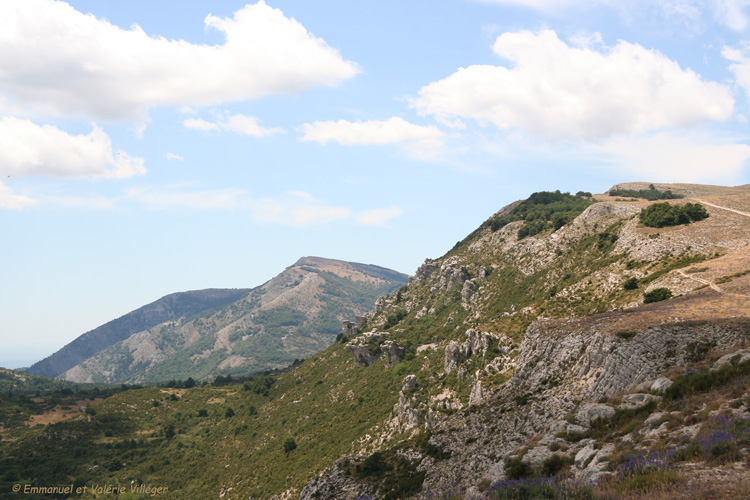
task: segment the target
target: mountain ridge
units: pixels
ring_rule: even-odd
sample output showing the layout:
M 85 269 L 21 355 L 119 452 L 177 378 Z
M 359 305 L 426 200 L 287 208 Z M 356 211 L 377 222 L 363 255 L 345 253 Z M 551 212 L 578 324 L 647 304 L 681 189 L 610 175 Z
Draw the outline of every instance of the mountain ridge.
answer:
M 35 374 L 54 378 L 103 349 L 129 337 L 133 334 L 169 320 L 196 313 L 234 301 L 251 290 L 249 289 L 206 289 L 172 293 L 108 322 L 81 335 L 62 348 L 46 358 L 31 365 L 26 371 Z
M 61 379 L 82 383 L 155 383 L 192 378 L 202 380 L 220 375 L 246 375 L 252 372 L 284 367 L 297 359 L 304 358 L 330 345 L 340 328 L 340 320 L 347 315 L 362 314 L 374 306 L 376 295 L 389 292 L 406 282 L 406 276 L 381 267 L 318 257 L 303 257 L 266 283 L 248 291 L 236 300 L 186 316 L 171 318 L 135 332 L 78 363 L 59 375 Z
M 705 203 L 709 218 L 684 224 L 655 228 L 639 224 L 640 211 L 661 202 L 597 194 L 538 193 L 498 211 L 441 258 L 425 260 L 405 285 L 377 299 L 375 311 L 345 322 L 336 343 L 284 371 L 259 375 L 234 384 L 179 388 L 155 387 L 126 391 L 100 402 L 90 422 L 80 419 L 21 436 L 0 457 L 18 468 L 23 479 L 44 470 L 52 477 L 77 477 L 85 481 L 159 483 L 174 488 L 174 498 L 356 499 L 501 498 L 527 497 L 625 499 L 644 497 L 696 500 L 693 491 L 705 492 L 704 498 L 734 499 L 750 485 L 750 241 L 750 186 L 734 187 L 654 184 L 686 197 L 663 201 L 668 204 Z M 69 432 L 77 432 L 86 453 L 52 469 L 53 460 L 25 461 L 20 450 L 32 445 L 46 458 L 67 450 Z M 288 268 L 286 285 L 278 281 L 256 300 L 267 307 L 283 303 L 301 268 Z M 660 301 L 645 304 L 648 294 L 668 289 Z M 305 279 L 316 283 L 328 272 L 318 268 Z M 632 189 L 649 189 L 649 183 L 622 183 Z M 113 462 L 112 447 L 119 449 L 119 463 Z M 92 470 L 95 459 L 108 466 Z

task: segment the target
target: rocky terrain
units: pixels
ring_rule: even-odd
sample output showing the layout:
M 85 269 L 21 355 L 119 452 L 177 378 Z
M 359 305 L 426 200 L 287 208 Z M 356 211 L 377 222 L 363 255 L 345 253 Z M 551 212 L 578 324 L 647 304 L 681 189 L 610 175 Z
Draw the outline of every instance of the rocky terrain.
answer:
M 286 369 L 233 382 L 125 390 L 100 401 L 92 414 L 23 432 L 17 425 L 0 440 L 0 466 L 12 464 L 25 482 L 40 477 L 117 484 L 166 484 L 175 492 L 164 498 L 279 499 L 497 499 L 501 498 L 660 499 L 736 499 L 750 490 L 750 187 L 629 183 L 623 189 L 671 191 L 683 198 L 649 201 L 638 197 L 541 192 L 499 210 L 439 259 L 427 259 L 411 278 L 378 299 L 373 313 L 352 306 L 326 323 L 329 346 Z M 189 347 L 179 362 L 215 373 L 251 356 L 242 343 L 268 339 L 270 331 L 284 326 L 288 332 L 276 337 L 294 358 L 301 343 L 315 344 L 317 331 L 293 312 L 298 304 L 311 311 L 327 310 L 318 299 L 334 281 L 351 292 L 352 283 L 382 284 L 385 279 L 356 266 L 307 258 L 228 308 L 143 331 L 119 350 L 150 364 L 150 373 L 166 373 L 158 358 L 166 331 Z M 709 218 L 662 227 L 641 225 L 640 211 L 656 203 L 700 203 Z M 50 458 L 65 453 L 70 458 L 62 464 Z M 71 434 L 82 451 L 71 452 Z M 12 400 L 24 412 L 32 408 Z M 12 485 L 0 476 L 0 488 Z M 31 446 L 36 457 L 24 456 Z
M 686 197 L 669 203 L 701 202 L 711 215 L 699 223 L 655 229 L 639 226 L 637 214 L 651 202 L 596 195 L 598 202 L 556 232 L 518 240 L 519 221 L 494 231 L 486 227 L 441 259 L 425 261 L 398 299 L 392 295 L 379 301 L 378 310 L 368 323 L 377 328 L 348 342 L 356 365 L 369 356 L 362 346 L 390 343 L 382 355 L 383 370 L 394 364 L 393 346 L 411 344 L 430 317 L 439 315 L 441 296 L 452 294 L 459 306 L 439 319 L 450 333 L 416 346 L 415 355 L 423 361 L 415 373 L 407 375 L 391 420 L 384 425 L 380 437 L 351 457 L 337 461 L 331 471 L 307 485 L 300 498 L 354 498 L 362 494 L 385 496 L 381 482 L 345 473 L 343 465 L 362 460 L 371 453 L 426 433 L 431 448 L 440 450 L 439 459 L 419 447 L 396 445 L 423 479 L 422 490 L 439 492 L 459 486 L 468 496 L 509 477 L 508 464 L 517 461 L 538 473 L 556 455 L 569 476 L 590 482 L 618 475 L 616 458 L 626 453 L 647 457 L 656 450 L 676 452 L 710 431 L 712 417 L 750 420 L 750 387 L 746 375 L 729 400 L 719 395 L 694 411 L 660 411 L 674 408 L 665 403 L 665 392 L 678 376 L 702 368 L 714 370 L 733 359 L 736 366 L 749 357 L 745 350 L 750 332 L 750 188 L 679 185 L 655 185 Z M 621 436 L 597 432 L 607 420 L 629 411 L 641 420 Z M 749 446 L 735 451 L 737 481 L 747 481 Z M 670 300 L 643 305 L 644 293 L 667 287 L 675 297 Z M 631 291 L 623 290 L 623 282 L 635 277 L 640 287 Z M 628 189 L 647 189 L 646 182 L 619 186 Z M 400 319 L 395 329 L 388 317 L 397 312 Z M 337 489 L 348 493 L 340 497 L 331 492 Z M 715 465 L 695 469 L 720 469 Z

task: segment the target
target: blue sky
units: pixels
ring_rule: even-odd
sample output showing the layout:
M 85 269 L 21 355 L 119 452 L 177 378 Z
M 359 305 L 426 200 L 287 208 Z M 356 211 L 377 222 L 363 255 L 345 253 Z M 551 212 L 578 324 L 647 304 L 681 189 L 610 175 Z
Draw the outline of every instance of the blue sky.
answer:
M 0 4 L 0 258 L 0 366 L 21 366 L 50 354 L 86 331 L 171 292 L 212 287 L 254 287 L 306 254 L 381 265 L 411 274 L 426 257 L 440 256 L 501 206 L 539 190 L 602 192 L 615 183 L 636 180 L 738 185 L 749 183 L 750 0 L 483 0 L 369 2 L 280 0 L 263 2 L 135 1 L 130 2 L 9 0 Z

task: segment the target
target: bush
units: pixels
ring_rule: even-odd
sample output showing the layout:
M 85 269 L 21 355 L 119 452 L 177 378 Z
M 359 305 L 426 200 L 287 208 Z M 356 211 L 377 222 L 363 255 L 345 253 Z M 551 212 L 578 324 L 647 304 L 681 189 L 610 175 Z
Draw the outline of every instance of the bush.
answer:
M 567 464 L 565 459 L 561 456 L 555 453 L 543 462 L 541 474 L 545 477 L 557 475 Z
M 208 415 L 208 413 L 206 409 L 200 409 L 197 414 L 198 417 L 207 417 Z
M 707 218 L 709 215 L 705 208 L 699 204 L 688 203 L 684 205 L 672 205 L 666 202 L 653 204 L 641 211 L 639 218 L 641 223 L 650 227 L 665 227 L 686 224 Z
M 287 438 L 286 438 L 283 444 L 283 448 L 284 452 L 288 454 L 292 451 L 297 448 L 297 446 L 296 442 L 293 437 L 289 437 Z
M 669 289 L 665 288 L 657 288 L 648 293 L 644 293 L 644 303 L 651 303 L 666 300 L 672 297 L 672 293 Z
M 230 407 L 229 406 L 226 410 L 225 415 L 226 418 L 230 418 L 234 416 L 235 414 L 234 410 Z
M 376 452 L 363 461 L 359 471 L 361 476 L 365 477 L 370 476 L 379 476 L 388 470 L 387 463 L 382 453 Z
M 611 196 L 615 196 L 635 198 L 642 198 L 650 201 L 666 199 L 678 199 L 683 198 L 683 196 L 672 193 L 671 190 L 661 191 L 657 190 L 652 183 L 647 190 L 617 189 L 610 190 L 608 194 Z
M 514 479 L 515 480 L 531 476 L 533 472 L 531 467 L 527 462 L 523 462 L 521 458 L 513 457 L 506 460 L 505 467 L 506 473 L 510 479 Z
M 633 290 L 638 288 L 638 282 L 637 278 L 633 277 L 626 280 L 623 284 L 623 289 L 626 290 Z

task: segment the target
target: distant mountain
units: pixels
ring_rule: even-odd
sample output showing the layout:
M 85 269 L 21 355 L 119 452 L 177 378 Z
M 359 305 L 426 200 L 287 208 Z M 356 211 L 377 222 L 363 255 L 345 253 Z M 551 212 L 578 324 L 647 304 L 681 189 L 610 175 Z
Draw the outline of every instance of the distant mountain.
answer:
M 165 322 L 197 314 L 201 312 L 223 306 L 236 301 L 250 291 L 249 289 L 205 289 L 171 294 L 111 321 L 82 335 L 58 351 L 28 368 L 28 372 L 35 374 L 54 378 L 101 351 L 128 338 L 135 333 L 148 329 Z
M 295 360 L 305 358 L 329 346 L 341 330 L 341 321 L 372 310 L 377 298 L 393 291 L 407 282 L 407 276 L 382 267 L 314 257 L 304 257 L 262 286 L 225 299 L 208 307 L 196 307 L 182 314 L 154 317 L 153 321 L 134 324 L 118 336 L 106 337 L 109 342 L 89 347 L 87 358 L 78 357 L 75 362 L 64 365 L 65 371 L 56 373 L 61 379 L 77 382 L 137 383 L 151 383 L 192 378 L 199 380 L 222 375 L 245 375 L 259 371 L 287 366 Z M 86 334 L 74 342 L 90 343 Z

